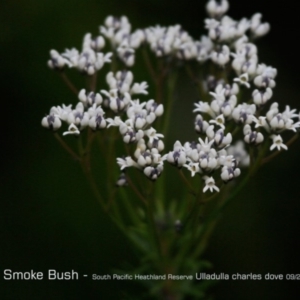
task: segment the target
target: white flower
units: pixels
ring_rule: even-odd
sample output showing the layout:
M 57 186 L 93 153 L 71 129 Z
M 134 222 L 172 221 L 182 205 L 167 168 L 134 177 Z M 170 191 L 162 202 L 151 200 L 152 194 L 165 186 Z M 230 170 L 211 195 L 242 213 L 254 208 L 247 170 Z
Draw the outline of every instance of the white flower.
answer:
M 203 133 L 203 132 L 205 133 L 209 125 L 207 121 L 203 121 L 203 119 L 201 115 L 199 114 L 197 114 L 195 121 L 195 129 L 197 133 Z
M 221 66 L 224 66 L 230 59 L 230 51 L 228 46 L 224 45 L 223 45 L 221 49 L 222 50 L 218 52 L 214 51 L 212 52 L 211 57 L 212 61 Z
M 253 115 L 254 115 L 256 111 L 256 107 L 255 104 L 249 105 L 245 103 L 241 104 L 239 104 L 233 111 L 232 115 L 233 119 L 237 122 L 241 122 L 247 124 L 248 124 L 252 123 L 253 119 Z
M 63 69 L 65 65 L 66 65 L 70 66 L 69 61 L 66 59 L 55 50 L 51 50 L 50 53 L 50 60 L 48 60 L 48 66 L 52 69 Z
M 253 81 L 256 86 L 262 88 L 268 88 L 266 87 L 274 88 L 276 84 L 273 78 L 266 75 L 259 75 L 253 79 L 255 80 Z
M 262 90 L 255 89 L 252 94 L 253 100 L 253 102 L 257 105 L 262 105 L 264 104 L 272 97 L 273 93 L 271 88 L 267 87 L 266 89 L 262 89 Z
M 184 150 L 184 149 L 179 141 L 176 141 L 173 148 L 173 151 L 170 151 L 165 157 L 168 161 L 170 163 L 180 168 L 186 163 L 186 154 Z
M 64 132 L 63 134 L 64 136 L 70 134 L 75 135 L 79 135 L 80 133 L 80 132 L 76 126 L 72 123 L 68 128 L 68 131 Z
M 211 108 L 209 104 L 206 102 L 199 101 L 199 103 L 195 103 L 196 109 L 193 110 L 193 112 L 201 112 L 209 114 L 210 116 L 214 118 L 215 117 L 215 113 L 214 112 Z
M 184 164 L 183 166 L 188 169 L 191 173 L 191 175 L 193 178 L 196 173 L 201 173 L 201 171 L 199 167 L 199 163 L 190 163 L 188 164 Z
M 256 123 L 255 128 L 262 127 L 264 127 L 268 133 L 270 130 L 270 128 L 266 120 L 266 117 L 265 116 L 261 116 L 258 118 L 257 119 L 254 115 L 252 118 L 254 123 Z
M 256 145 L 263 142 L 264 141 L 264 137 L 263 136 L 260 132 L 254 131 L 252 131 L 250 125 L 248 124 L 247 123 L 244 127 L 243 132 L 245 136 L 244 137 L 244 141 L 249 144 L 254 144 Z
M 124 186 L 128 185 L 126 176 L 124 172 L 121 172 L 121 173 L 117 180 L 116 185 L 117 186 L 121 187 Z
M 276 148 L 277 148 L 278 152 L 279 150 L 280 152 L 281 148 L 285 150 L 289 149 L 288 148 L 283 142 L 282 137 L 279 135 L 271 135 L 272 140 L 273 138 L 273 143 L 270 148 L 271 151 Z
M 214 152 L 213 149 L 208 153 L 200 152 L 199 159 L 199 163 L 201 168 L 207 171 L 215 169 L 218 165 L 218 161 L 217 160 L 214 156 L 215 156 L 215 150 Z
M 148 89 L 148 85 L 147 82 L 142 82 L 140 83 L 134 83 L 130 91 L 130 94 L 143 94 L 147 95 L 148 94 L 147 87 Z
M 129 157 L 124 158 L 126 159 L 121 158 L 117 158 L 117 163 L 120 167 L 121 171 L 122 170 L 128 167 L 135 166 L 136 166 L 136 164 L 131 157 L 127 156 Z
M 236 52 L 248 59 L 252 57 L 257 55 L 257 48 L 255 44 L 251 43 L 247 43 L 247 40 L 239 40 L 239 42 L 235 44 Z M 244 37 L 245 39 L 245 36 Z
M 153 143 L 154 138 L 155 139 L 159 139 L 164 137 L 164 135 L 159 133 L 158 132 L 157 134 L 155 129 L 151 127 L 151 128 L 145 131 L 145 135 L 147 135 L 149 139 L 150 143 Z
M 214 1 L 216 0 L 211 0 L 207 3 L 206 8 L 206 9 L 208 13 L 211 17 L 220 17 L 227 12 L 228 8 L 229 8 L 229 4 L 227 0 L 223 0 L 219 2 Z
M 270 66 L 268 66 L 264 64 L 259 64 L 256 71 L 257 75 L 263 75 L 273 79 L 276 77 L 277 73 L 277 69 Z
M 239 176 L 240 174 L 241 173 L 239 168 L 224 166 L 223 166 L 221 174 L 221 179 L 225 182 L 227 182 Z
M 267 34 L 270 29 L 270 27 L 269 23 L 261 23 L 262 14 L 258 13 L 257 13 L 253 15 L 251 19 L 251 31 L 254 37 L 260 37 L 266 34 Z
M 199 140 L 201 146 L 200 147 L 201 151 L 205 152 L 209 152 L 211 149 L 212 144 L 213 146 L 214 140 L 209 141 L 207 137 L 206 137 L 204 142 L 201 138 L 197 139 Z M 213 130 L 214 126 L 213 126 L 209 126 L 212 127 Z
M 225 125 L 225 119 L 222 113 L 221 115 L 217 116 L 214 120 L 210 120 L 209 123 L 218 125 L 219 126 L 223 129 L 225 129 L 224 123 Z
M 157 118 L 158 117 L 160 116 L 164 113 L 164 109 L 163 104 L 158 104 L 152 99 L 150 100 L 148 100 L 146 104 L 146 108 L 148 112 L 148 113 L 153 112 Z
M 152 180 L 154 181 L 155 180 L 160 176 L 163 170 L 163 164 L 160 164 L 156 167 L 149 166 L 144 169 L 144 174 Z
M 94 130 L 107 127 L 106 126 L 106 121 L 104 117 L 104 112 L 100 106 L 97 107 L 95 103 L 90 109 L 89 107 L 88 114 L 90 115 L 89 126 L 90 127 Z
M 215 143 L 219 149 L 220 148 L 227 147 L 232 141 L 232 137 L 231 133 L 227 133 L 225 136 L 223 129 L 219 129 L 216 133 L 214 139 Z
M 117 52 L 120 59 L 124 62 L 127 67 L 130 67 L 134 65 L 135 61 L 135 50 L 128 45 L 128 44 L 129 43 L 124 41 L 120 46 L 120 47 L 117 48 Z
M 104 54 L 100 52 L 96 52 L 91 48 L 84 48 L 82 52 L 83 53 L 80 53 L 78 57 L 72 57 L 73 66 L 77 67 L 78 70 L 88 74 L 88 75 L 92 75 L 97 71 L 101 69 L 105 63 L 111 62 L 110 56 L 111 58 L 112 54 L 113 53 L 108 53 L 104 55 Z
M 41 125 L 44 127 L 52 130 L 55 131 L 60 128 L 62 124 L 61 121 L 58 116 L 52 113 L 42 119 Z
M 160 152 L 164 150 L 164 144 L 162 140 L 158 139 L 153 139 L 153 141 L 152 142 L 148 141 L 147 145 L 149 149 L 155 148 L 156 149 Z
M 103 37 L 101 36 L 97 36 L 97 37 L 91 40 L 90 44 L 91 48 L 95 50 L 96 51 L 100 51 L 105 45 L 105 41 Z
M 219 161 L 220 165 L 230 167 L 234 167 L 236 164 L 236 160 L 234 156 L 232 155 L 222 155 L 219 157 Z
M 245 73 L 241 74 L 238 78 L 234 78 L 234 82 L 241 83 L 239 84 L 244 85 L 248 88 L 250 88 L 249 79 L 248 73 Z
M 72 105 L 65 106 L 67 105 L 62 104 L 62 106 L 53 106 L 50 110 L 50 115 L 52 114 L 58 117 L 60 120 L 67 121 L 68 116 L 71 111 L 72 113 Z
M 215 89 L 215 93 L 213 92 L 208 93 L 214 97 L 214 100 L 217 100 L 219 102 L 224 102 L 225 100 L 225 91 L 226 91 L 223 86 L 222 84 L 218 84 Z
M 102 96 L 98 93 L 91 92 L 87 93 L 85 89 L 83 89 L 79 92 L 78 97 L 78 98 L 83 104 L 87 104 L 91 106 L 94 104 L 99 105 L 102 103 Z
M 108 92 L 104 90 L 101 90 L 101 93 L 108 97 L 109 104 L 108 105 L 112 111 L 113 111 L 116 113 L 123 111 L 130 102 L 131 101 L 131 97 L 129 93 L 125 92 L 126 93 L 122 94 L 116 89 L 114 89 L 109 92 Z
M 204 176 L 203 178 L 205 181 L 205 187 L 203 189 L 204 194 L 207 190 L 210 190 L 210 192 L 213 192 L 214 190 L 218 192 L 219 192 L 219 188 L 215 185 L 215 181 L 213 177 Z
M 66 121 L 70 124 L 74 124 L 73 123 L 78 126 L 80 130 L 84 129 L 87 125 L 88 127 L 90 117 L 88 113 L 84 111 L 84 107 L 82 102 L 79 102 L 76 106 L 76 108 L 69 113 Z

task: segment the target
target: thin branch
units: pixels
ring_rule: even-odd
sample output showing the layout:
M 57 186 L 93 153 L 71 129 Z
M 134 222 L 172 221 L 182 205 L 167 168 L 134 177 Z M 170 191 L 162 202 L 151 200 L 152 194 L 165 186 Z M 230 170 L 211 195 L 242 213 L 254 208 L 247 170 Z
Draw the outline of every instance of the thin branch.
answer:
M 76 160 L 79 161 L 82 159 L 65 143 L 65 142 L 60 136 L 58 133 L 54 133 L 54 136 L 65 150 Z
M 77 96 L 79 92 L 78 91 L 77 89 L 69 79 L 65 73 L 63 72 L 61 73 L 60 74 L 60 75 L 63 80 L 72 92 Z
M 90 81 L 90 90 L 94 92 L 95 92 L 97 84 L 97 72 L 96 72 L 91 76 Z
M 157 76 L 155 71 L 149 58 L 148 53 L 146 48 L 143 48 L 142 51 L 143 57 L 147 68 L 150 73 L 152 78 L 155 84 L 156 83 L 157 85 Z
M 85 173 L 89 183 L 93 191 L 96 198 L 100 204 L 102 208 L 105 212 L 107 212 L 107 208 L 101 195 L 97 185 L 91 172 L 86 165 L 85 161 L 83 159 L 81 164 L 84 172 Z
M 196 192 L 194 191 L 193 187 L 190 182 L 189 182 L 185 176 L 182 171 L 182 170 L 183 169 L 179 170 L 179 174 L 184 183 L 185 183 L 190 190 L 190 191 L 192 194 L 192 195 L 196 196 Z
M 136 187 L 131 180 L 129 176 L 126 177 L 126 178 L 129 185 L 141 201 L 146 205 L 147 205 L 147 201 L 146 199 L 140 192 Z

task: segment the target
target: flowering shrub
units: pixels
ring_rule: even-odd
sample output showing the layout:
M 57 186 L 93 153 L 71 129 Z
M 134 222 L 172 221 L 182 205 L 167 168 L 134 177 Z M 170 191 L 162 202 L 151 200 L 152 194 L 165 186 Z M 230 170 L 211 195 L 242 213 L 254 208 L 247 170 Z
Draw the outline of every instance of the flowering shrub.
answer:
M 55 136 L 61 144 L 81 165 L 102 207 L 140 252 L 143 268 L 137 270 L 142 273 L 156 272 L 160 274 L 171 273 L 193 274 L 209 266 L 201 257 L 207 243 L 207 238 L 220 212 L 237 194 L 261 165 L 270 161 L 298 138 L 300 113 L 290 107 L 280 108 L 278 102 L 272 102 L 277 69 L 259 61 L 256 40 L 270 31 L 270 24 L 261 21 L 263 16 L 257 12 L 249 19 L 234 20 L 226 15 L 229 5 L 227 0 L 220 1 L 210 0 L 205 7 L 209 16 L 205 21 L 206 34 L 195 40 L 179 25 L 164 27 L 158 26 L 134 30 L 126 17 L 116 18 L 109 15 L 101 27 L 99 36 L 94 37 L 89 33 L 84 36 L 82 50 L 67 49 L 62 53 L 51 49 L 48 66 L 59 73 L 77 97 L 78 104 L 53 106 L 42 120 L 42 126 L 55 132 Z M 182 68 L 197 86 L 200 99 L 192 112 L 196 113 L 194 127 L 198 138 L 193 141 L 175 141 L 173 149 L 165 150 L 164 138 L 168 133 L 174 91 L 178 85 L 177 74 Z M 204 287 L 187 282 L 163 283 L 152 282 L 152 293 L 170 299 L 181 299 L 187 294 L 204 295 Z M 183 184 L 182 188 L 187 192 L 187 200 L 175 201 L 168 200 L 164 169 L 167 163 L 174 166 Z M 139 100 L 148 97 L 148 82 L 135 80 L 133 71 L 139 51 L 143 56 L 146 69 L 152 77 L 156 92 L 155 99 Z M 96 180 L 93 173 L 92 154 L 107 163 L 107 183 Z M 84 89 L 77 90 L 67 76 L 65 71 L 73 67 L 88 78 L 88 84 Z M 68 137 L 62 139 L 57 131 L 66 124 L 63 135 L 75 135 L 80 143 L 77 151 L 68 144 Z M 107 86 L 99 89 L 97 85 L 97 74 L 105 75 Z M 125 156 L 118 157 L 113 155 L 122 147 L 116 136 L 121 136 Z M 92 149 L 97 139 L 101 150 L 96 153 Z M 135 196 L 137 201 L 129 199 L 128 188 Z M 117 198 L 122 198 L 124 211 L 120 213 L 121 205 Z M 292 133 L 288 141 L 285 137 L 286 131 Z M 119 168 L 118 176 L 114 167 L 115 160 Z M 128 172 L 129 168 L 136 168 L 136 172 Z M 200 177 L 199 181 L 194 181 L 193 176 Z M 103 198 L 105 188 L 108 196 Z M 103 71 L 110 65 L 110 71 Z M 239 181 L 231 185 L 230 181 Z M 116 181 L 116 188 L 111 184 Z M 199 221 L 200 214 L 204 218 Z

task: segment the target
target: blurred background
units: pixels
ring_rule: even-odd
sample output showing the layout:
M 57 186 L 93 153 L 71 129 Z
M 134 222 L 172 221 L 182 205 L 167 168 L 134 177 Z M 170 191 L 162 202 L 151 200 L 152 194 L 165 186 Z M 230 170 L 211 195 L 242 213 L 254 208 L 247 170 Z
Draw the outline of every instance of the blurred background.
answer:
M 71 47 L 81 48 L 82 36 L 89 31 L 95 35 L 107 15 L 127 15 L 134 28 L 158 24 L 163 25 L 181 24 L 196 39 L 203 33 L 204 7 L 206 1 L 136 0 L 111 1 L 91 0 L 82 1 L 34 0 L 2 1 L 0 11 L 0 44 L 2 107 L 3 126 L 1 147 L 0 218 L 0 299 L 129 299 L 121 290 L 131 290 L 138 294 L 144 290 L 128 281 L 93 281 L 85 278 L 77 282 L 21 281 L 3 281 L 3 269 L 17 271 L 46 271 L 51 268 L 60 271 L 76 270 L 81 274 L 105 274 L 116 268 L 121 268 L 126 260 L 133 264 L 137 261 L 128 243 L 103 213 L 94 198 L 79 167 L 60 147 L 52 135 L 42 129 L 40 122 L 51 106 L 63 103 L 74 103 L 75 99 L 56 73 L 48 69 L 46 64 L 50 49 L 56 49 L 60 52 Z M 273 273 L 277 274 L 300 273 L 299 251 L 300 199 L 298 167 L 300 163 L 300 141 L 298 140 L 287 153 L 283 153 L 270 164 L 264 167 L 243 193 L 228 207 L 213 236 L 205 256 L 215 264 L 212 272 L 221 273 L 260 274 Z M 250 17 L 257 12 L 263 13 L 263 20 L 271 22 L 271 33 L 258 42 L 260 60 L 279 69 L 274 98 L 283 107 L 287 104 L 300 111 L 299 93 L 300 89 L 299 79 L 300 61 L 295 43 L 300 36 L 298 30 L 298 11 L 289 1 L 289 6 L 271 7 L 269 1 L 241 1 L 233 0 L 228 14 L 234 18 Z M 239 281 L 222 281 L 211 290 L 216 299 L 291 299 L 286 293 L 297 288 L 299 282 Z M 179 110 L 191 111 L 193 99 L 187 102 L 190 87 L 188 82 L 183 80 L 180 96 L 176 106 Z M 192 121 L 181 125 L 192 132 Z M 173 121 L 185 119 L 175 112 Z M 145 80 L 141 68 L 139 81 Z M 180 130 L 179 137 L 184 140 L 184 131 Z M 99 172 L 99 176 L 105 176 L 105 172 Z M 174 139 L 179 138 L 175 130 Z

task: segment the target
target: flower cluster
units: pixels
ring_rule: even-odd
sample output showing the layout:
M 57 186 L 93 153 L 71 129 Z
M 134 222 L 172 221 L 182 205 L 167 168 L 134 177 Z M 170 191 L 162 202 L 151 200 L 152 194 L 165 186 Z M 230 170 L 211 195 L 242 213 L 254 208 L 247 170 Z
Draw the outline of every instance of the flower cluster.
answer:
M 105 41 L 103 37 L 99 35 L 94 41 L 89 33 L 85 35 L 81 52 L 74 48 L 70 49 L 66 49 L 64 53 L 60 54 L 55 50 L 50 50 L 50 59 L 48 62 L 48 66 L 53 69 L 57 69 L 60 70 L 67 66 L 70 68 L 77 68 L 81 72 L 90 75 L 92 75 L 103 67 L 105 63 L 110 63 L 112 54 L 111 52 L 104 54 L 101 50 L 105 45 Z
M 163 106 L 155 104 L 154 100 L 150 100 L 146 103 L 139 104 L 139 100 L 132 100 L 131 96 L 137 94 L 147 94 L 147 88 L 148 86 L 146 82 L 138 83 L 133 83 L 133 74 L 129 71 L 125 71 L 114 74 L 110 71 L 106 77 L 109 86 L 109 90 L 102 90 L 97 93 L 83 89 L 79 92 L 78 97 L 79 101 L 74 110 L 71 105 L 64 105 L 51 108 L 49 114 L 42 119 L 42 126 L 55 131 L 62 126 L 62 122 L 66 122 L 69 126 L 69 130 L 63 134 L 74 134 L 78 135 L 84 128 L 89 127 L 95 130 L 105 128 L 108 122 L 108 127 L 114 125 L 121 124 L 122 131 L 124 135 L 130 135 L 130 127 L 132 130 L 139 130 L 153 123 L 155 119 L 163 113 Z M 124 124 L 118 116 L 114 120 L 105 118 L 105 113 L 104 109 L 113 111 L 115 113 L 121 113 L 126 111 L 129 118 Z M 101 92 L 105 98 L 102 97 Z
M 166 27 L 158 26 L 132 31 L 131 25 L 126 17 L 116 18 L 109 15 L 100 29 L 100 35 L 93 39 L 90 33 L 85 35 L 81 53 L 75 47 L 60 54 L 55 50 L 50 51 L 49 67 L 53 69 L 76 68 L 82 73 L 91 76 L 116 57 L 127 67 L 132 67 L 135 63 L 135 56 L 138 48 L 147 46 L 158 57 L 170 57 L 174 60 L 195 60 L 201 68 L 203 62 L 215 65 L 214 69 L 222 72 L 222 77 L 211 73 L 199 88 L 208 92 L 212 99 L 208 102 L 203 100 L 195 104 L 195 130 L 200 136 L 197 142 L 175 142 L 173 150 L 164 154 L 163 134 L 157 132 L 153 126 L 156 118 L 162 116 L 165 107 L 152 99 L 141 103 L 135 95 L 147 95 L 148 82 L 135 82 L 132 71 L 108 72 L 106 76 L 107 89 L 101 89 L 97 92 L 81 88 L 78 97 L 79 101 L 74 109 L 71 105 L 54 106 L 42 120 L 42 126 L 55 131 L 61 127 L 63 122 L 68 123 L 68 129 L 62 135 L 79 135 L 87 126 L 94 130 L 112 127 L 118 127 L 124 143 L 136 143 L 134 155 L 116 159 L 122 173 L 118 181 L 119 186 L 126 184 L 126 179 L 123 170 L 129 167 L 136 167 L 152 180 L 156 180 L 162 172 L 166 161 L 178 168 L 185 168 L 190 171 L 191 175 L 200 174 L 205 182 L 204 191 L 220 191 L 214 178 L 215 171 L 219 169 L 221 181 L 227 182 L 239 176 L 241 172 L 240 167 L 251 164 L 246 148 L 257 146 L 271 139 L 270 150 L 288 150 L 281 135 L 286 130 L 297 132 L 300 126 L 299 114 L 288 106 L 280 113 L 277 102 L 267 106 L 273 95 L 277 70 L 259 61 L 257 48 L 253 41 L 267 33 L 270 28 L 270 24 L 261 22 L 262 14 L 255 14 L 249 19 L 244 18 L 237 21 L 226 15 L 229 5 L 227 0 L 209 0 L 206 6 L 209 18 L 204 21 L 207 34 L 196 40 L 178 25 Z M 108 43 L 111 47 L 111 52 L 106 53 L 102 52 Z M 247 94 L 246 102 L 242 102 L 242 94 Z M 106 118 L 107 111 L 112 117 Z M 240 128 L 240 136 L 236 137 Z

